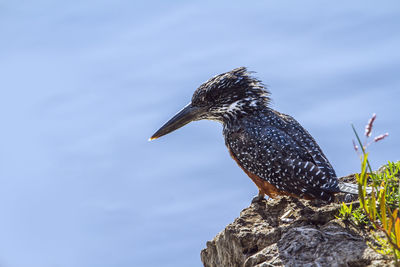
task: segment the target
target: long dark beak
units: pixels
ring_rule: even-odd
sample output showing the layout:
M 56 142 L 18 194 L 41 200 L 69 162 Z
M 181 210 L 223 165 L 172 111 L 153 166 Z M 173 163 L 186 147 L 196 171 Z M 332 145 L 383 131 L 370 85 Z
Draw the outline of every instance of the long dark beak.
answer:
M 150 141 L 158 138 L 182 127 L 192 121 L 199 119 L 200 115 L 204 112 L 202 108 L 192 106 L 190 102 L 188 105 L 187 105 L 172 118 L 161 127 L 157 132 L 153 134 L 149 140 Z

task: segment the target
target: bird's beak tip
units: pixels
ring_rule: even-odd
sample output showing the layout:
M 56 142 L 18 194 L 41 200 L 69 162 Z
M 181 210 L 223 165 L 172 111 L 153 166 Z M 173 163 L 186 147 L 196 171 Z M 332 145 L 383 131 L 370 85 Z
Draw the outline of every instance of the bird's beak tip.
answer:
M 202 110 L 197 107 L 193 107 L 190 102 L 188 105 L 187 105 L 172 118 L 168 121 L 157 131 L 147 140 L 150 141 L 154 140 L 171 132 L 174 131 L 179 128 L 196 119 L 199 115 L 199 114 Z
M 158 138 L 159 137 L 153 136 L 148 139 L 149 142 Z

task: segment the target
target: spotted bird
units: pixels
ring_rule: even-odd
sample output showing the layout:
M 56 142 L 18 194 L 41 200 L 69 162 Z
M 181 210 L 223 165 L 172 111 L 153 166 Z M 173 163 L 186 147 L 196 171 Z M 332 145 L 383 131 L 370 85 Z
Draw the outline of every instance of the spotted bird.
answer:
M 223 126 L 223 134 L 225 142 L 231 156 L 258 187 L 259 193 L 256 199 L 262 199 L 265 194 L 273 198 L 279 195 L 288 195 L 308 199 L 319 199 L 332 202 L 335 194 L 341 192 L 357 194 L 357 185 L 339 182 L 334 169 L 312 136 L 291 116 L 278 112 L 270 107 L 270 93 L 265 86 L 244 67 L 240 67 L 228 72 L 215 76 L 204 83 L 194 92 L 191 102 L 160 128 L 149 140 L 155 139 L 167 134 L 193 121 L 205 119 L 219 121 Z

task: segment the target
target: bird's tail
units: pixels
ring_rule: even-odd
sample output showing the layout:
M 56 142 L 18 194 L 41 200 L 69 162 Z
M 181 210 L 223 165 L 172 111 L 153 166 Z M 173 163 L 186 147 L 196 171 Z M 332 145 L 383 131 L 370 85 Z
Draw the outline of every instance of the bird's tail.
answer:
M 339 188 L 341 192 L 350 194 L 354 194 L 357 195 L 358 193 L 358 185 L 356 184 L 341 182 L 339 184 Z M 369 194 L 372 192 L 372 188 L 371 187 L 367 187 L 366 189 L 366 193 Z

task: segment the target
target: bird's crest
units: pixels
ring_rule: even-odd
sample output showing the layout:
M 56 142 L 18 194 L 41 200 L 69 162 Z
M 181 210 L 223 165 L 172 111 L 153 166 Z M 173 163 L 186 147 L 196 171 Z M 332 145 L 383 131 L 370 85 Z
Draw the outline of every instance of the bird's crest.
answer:
M 251 75 L 254 72 L 250 72 L 244 67 L 239 67 L 228 72 L 217 75 L 213 77 L 201 85 L 194 93 L 192 99 L 192 104 L 200 106 L 210 104 L 230 104 L 240 100 L 247 100 L 249 101 L 258 100 L 267 105 L 270 101 L 270 93 L 261 82 L 261 81 Z

